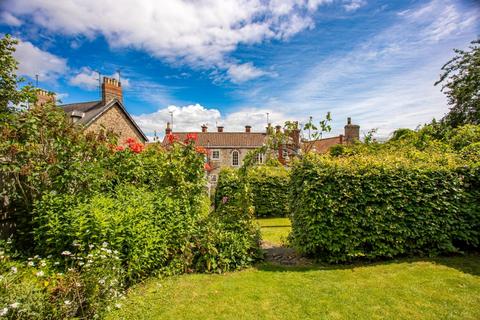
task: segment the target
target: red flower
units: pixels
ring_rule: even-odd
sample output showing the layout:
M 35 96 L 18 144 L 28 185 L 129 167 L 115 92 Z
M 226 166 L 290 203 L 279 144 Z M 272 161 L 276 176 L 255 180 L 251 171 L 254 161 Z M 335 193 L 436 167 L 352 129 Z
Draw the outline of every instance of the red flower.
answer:
M 204 169 L 207 171 L 211 171 L 212 169 L 212 168 L 209 163 L 205 163 L 204 165 Z
M 197 133 L 188 133 L 186 136 L 186 140 L 185 138 L 184 143 L 188 144 L 188 143 L 192 142 L 196 142 L 198 140 L 198 136 Z
M 127 138 L 125 143 L 128 144 L 136 143 L 137 142 L 134 138 L 128 137 L 130 138 Z
M 115 150 L 118 151 L 124 151 L 125 149 L 125 147 L 121 146 L 117 146 Z
M 203 154 L 205 154 L 205 155 L 209 153 L 207 151 L 204 147 L 198 146 L 194 149 L 196 149 L 196 152 Z
M 175 135 L 171 133 L 167 135 L 167 138 L 170 144 L 173 144 L 177 139 L 178 141 L 178 137 Z
M 130 150 L 131 150 L 135 153 L 141 153 L 144 149 L 144 145 L 136 140 L 137 139 L 132 138 L 128 138 L 126 141 Z

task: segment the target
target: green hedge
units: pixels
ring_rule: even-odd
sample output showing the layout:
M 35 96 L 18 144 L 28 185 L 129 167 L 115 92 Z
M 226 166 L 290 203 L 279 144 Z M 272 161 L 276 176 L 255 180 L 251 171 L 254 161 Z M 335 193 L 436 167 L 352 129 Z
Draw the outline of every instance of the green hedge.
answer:
M 259 166 L 248 169 L 245 181 L 248 188 L 248 196 L 254 211 L 255 217 L 277 217 L 286 216 L 289 211 L 289 177 L 288 170 L 282 167 Z M 215 194 L 215 206 L 218 207 L 222 201 L 228 198 L 239 191 L 242 185 L 238 171 L 227 167 L 220 172 L 218 183 Z
M 360 258 L 368 258 L 393 257 L 408 254 L 432 255 L 457 251 L 465 247 L 478 247 L 480 226 L 480 199 L 479 172 L 478 168 L 461 167 L 446 157 L 437 161 L 416 161 L 399 159 L 397 154 L 396 158 L 365 156 L 359 156 L 342 159 L 332 159 L 327 157 L 309 156 L 295 166 L 292 172 L 292 243 L 300 252 L 331 262 L 342 262 Z
M 248 182 L 250 187 L 255 214 L 258 217 L 281 217 L 286 216 L 289 212 L 289 175 L 287 170 L 283 167 L 258 166 L 253 168 L 248 171 Z

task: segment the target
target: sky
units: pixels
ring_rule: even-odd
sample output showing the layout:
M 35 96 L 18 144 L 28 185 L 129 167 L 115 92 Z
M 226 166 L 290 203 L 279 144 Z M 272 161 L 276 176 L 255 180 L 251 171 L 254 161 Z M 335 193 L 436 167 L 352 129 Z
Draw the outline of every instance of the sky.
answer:
M 123 89 L 124 104 L 147 136 L 163 135 L 166 123 L 173 113 L 175 131 L 199 131 L 202 124 L 207 124 L 212 131 L 218 125 L 223 125 L 226 131 L 242 131 L 245 125 L 251 125 L 253 131 L 265 131 L 268 117 L 273 126 L 292 119 L 303 124 L 311 117 L 317 122 L 323 119 L 328 111 L 332 116 L 332 132 L 324 136 L 342 134 L 347 117 L 360 126 L 362 134 L 377 128 L 377 137 L 386 137 L 397 128 L 413 128 L 442 117 L 448 110 L 447 101 L 439 86 L 433 86 L 440 74 L 442 65 L 454 56 L 453 48 L 464 49 L 480 35 L 480 0 L 412 0 L 390 1 L 360 0 L 105 0 L 0 0 L 0 34 L 11 34 L 19 40 L 15 56 L 19 62 L 18 73 L 34 84 L 35 75 L 39 75 L 39 87 L 55 92 L 63 104 L 99 100 L 98 75 L 120 77 Z

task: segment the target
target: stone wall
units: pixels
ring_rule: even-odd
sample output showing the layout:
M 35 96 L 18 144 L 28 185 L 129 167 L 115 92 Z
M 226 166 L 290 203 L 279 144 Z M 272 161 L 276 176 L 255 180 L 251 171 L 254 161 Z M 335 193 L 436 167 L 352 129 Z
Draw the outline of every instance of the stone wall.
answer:
M 139 134 L 135 127 L 120 108 L 117 104 L 103 114 L 90 125 L 86 130 L 86 132 L 97 132 L 103 128 L 108 130 L 112 130 L 119 135 L 119 144 L 124 144 L 126 139 L 131 137 L 136 139 L 140 142 L 145 142 L 143 137 Z
M 216 184 L 220 170 L 224 167 L 228 167 L 239 168 L 243 164 L 243 160 L 249 151 L 254 150 L 250 148 L 241 149 L 239 148 L 213 148 L 209 149 L 210 159 L 210 164 L 213 170 L 209 172 L 209 181 L 212 185 L 216 185 Z M 239 166 L 237 167 L 232 166 L 232 154 L 234 150 L 239 151 Z M 212 159 L 212 158 L 212 150 L 220 150 L 220 160 Z M 216 176 L 216 180 L 212 180 L 212 176 Z

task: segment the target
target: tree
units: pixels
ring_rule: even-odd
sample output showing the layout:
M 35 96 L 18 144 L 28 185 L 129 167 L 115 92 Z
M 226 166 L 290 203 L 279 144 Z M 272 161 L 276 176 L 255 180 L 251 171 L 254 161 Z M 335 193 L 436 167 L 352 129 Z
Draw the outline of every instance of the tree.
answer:
M 16 75 L 16 71 L 18 67 L 18 63 L 13 56 L 15 49 L 15 45 L 19 42 L 7 34 L 0 41 L 0 112 L 8 111 L 10 106 L 19 104 L 22 102 L 34 102 L 35 96 L 33 88 L 27 85 L 20 89 L 18 89 L 18 85 L 25 81 L 24 79 Z
M 449 112 L 442 120 L 443 123 L 454 128 L 464 124 L 480 124 L 480 39 L 472 41 L 468 51 L 457 49 L 453 49 L 457 55 L 442 67 L 443 73 L 434 85 L 442 84 L 442 90 L 446 95 L 448 99 L 448 103 L 451 107 Z

